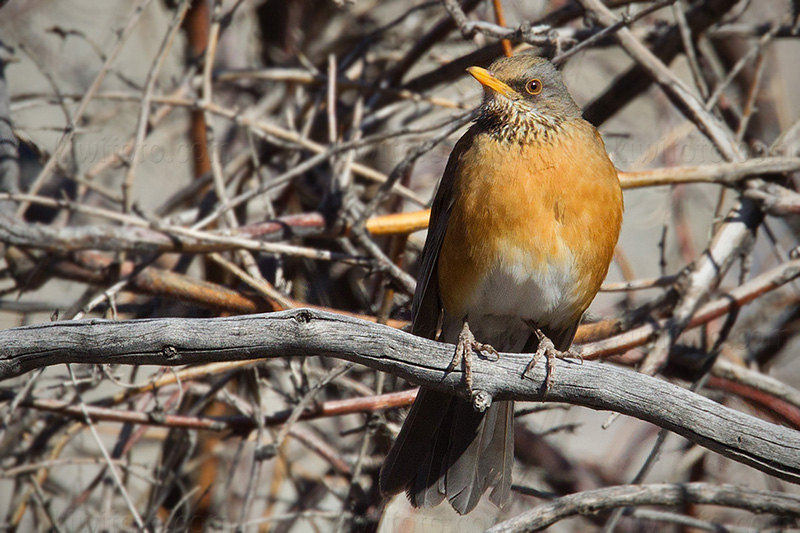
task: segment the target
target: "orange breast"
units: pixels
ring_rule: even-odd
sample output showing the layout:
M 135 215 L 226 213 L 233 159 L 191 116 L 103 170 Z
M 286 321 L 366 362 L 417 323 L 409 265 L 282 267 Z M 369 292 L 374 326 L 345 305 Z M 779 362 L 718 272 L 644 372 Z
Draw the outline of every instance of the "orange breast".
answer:
M 501 143 L 488 134 L 479 134 L 470 149 L 461 154 L 453 189 L 454 201 L 439 260 L 439 283 L 444 306 L 454 316 L 495 315 L 528 318 L 543 326 L 566 327 L 578 319 L 591 302 L 606 275 L 618 237 L 622 218 L 622 196 L 616 171 L 596 130 L 583 120 L 573 120 L 547 141 L 529 144 Z

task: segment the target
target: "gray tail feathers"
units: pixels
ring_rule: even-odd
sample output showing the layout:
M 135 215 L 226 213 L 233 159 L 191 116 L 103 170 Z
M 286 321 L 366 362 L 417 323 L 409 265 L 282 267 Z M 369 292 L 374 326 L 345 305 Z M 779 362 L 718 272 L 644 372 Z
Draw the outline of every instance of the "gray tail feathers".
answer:
M 380 491 L 385 494 L 395 494 L 405 490 L 412 504 L 417 507 L 437 506 L 446 497 L 457 513 L 466 514 L 474 508 L 487 488 L 498 481 L 489 499 L 500 505 L 506 501 L 510 491 L 513 456 L 513 401 L 494 402 L 484 413 L 475 412 L 471 403 L 448 394 L 421 388 L 418 396 L 380 472 Z

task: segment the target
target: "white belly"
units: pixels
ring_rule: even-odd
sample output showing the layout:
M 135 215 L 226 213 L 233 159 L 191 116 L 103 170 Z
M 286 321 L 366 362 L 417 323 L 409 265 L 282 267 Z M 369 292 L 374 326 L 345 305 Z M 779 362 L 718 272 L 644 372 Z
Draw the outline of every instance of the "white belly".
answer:
M 507 350 L 521 349 L 530 332 L 523 320 L 530 320 L 539 327 L 547 327 L 555 329 L 565 329 L 571 325 L 576 303 L 575 288 L 576 282 L 572 256 L 568 253 L 565 259 L 541 265 L 537 268 L 531 268 L 532 260 L 521 251 L 513 256 L 506 255 L 482 280 L 468 309 L 468 320 L 477 338 L 486 342 L 503 344 Z

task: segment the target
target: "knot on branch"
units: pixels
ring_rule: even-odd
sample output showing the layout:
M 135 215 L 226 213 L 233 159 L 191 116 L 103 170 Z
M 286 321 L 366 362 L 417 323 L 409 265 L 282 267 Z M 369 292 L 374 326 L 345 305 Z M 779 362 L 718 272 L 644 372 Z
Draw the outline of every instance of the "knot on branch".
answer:
M 255 461 L 264 461 L 273 459 L 277 454 L 277 447 L 275 443 L 271 443 L 263 446 L 256 450 L 255 454 Z
M 167 360 L 171 360 L 177 358 L 179 354 L 179 350 L 174 346 L 170 345 L 167 345 L 162 348 L 161 353 Z
M 293 318 L 300 324 L 305 324 L 309 323 L 313 320 L 314 316 L 311 311 L 305 309 L 301 309 L 295 313 Z
M 479 390 L 474 393 L 472 397 L 472 401 L 473 407 L 477 412 L 485 412 L 492 403 L 493 399 L 491 395 L 487 392 L 483 390 Z

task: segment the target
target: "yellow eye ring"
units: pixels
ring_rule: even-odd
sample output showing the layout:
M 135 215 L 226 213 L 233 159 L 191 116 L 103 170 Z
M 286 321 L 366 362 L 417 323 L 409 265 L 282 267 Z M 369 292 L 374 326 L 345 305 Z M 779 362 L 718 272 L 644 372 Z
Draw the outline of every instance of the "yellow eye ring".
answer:
M 543 85 L 541 80 L 535 78 L 527 81 L 525 87 L 527 92 L 532 95 L 537 95 L 541 93 L 543 89 Z

